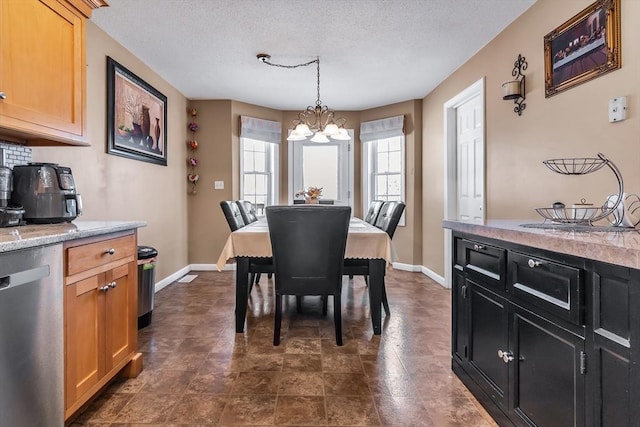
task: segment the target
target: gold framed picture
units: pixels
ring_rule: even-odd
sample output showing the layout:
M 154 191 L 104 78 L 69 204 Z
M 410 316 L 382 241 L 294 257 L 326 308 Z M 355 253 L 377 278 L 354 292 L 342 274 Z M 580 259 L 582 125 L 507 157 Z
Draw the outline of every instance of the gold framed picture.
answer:
M 620 4 L 620 0 L 598 0 L 548 34 L 544 38 L 545 76 L 545 97 L 549 97 L 621 67 Z

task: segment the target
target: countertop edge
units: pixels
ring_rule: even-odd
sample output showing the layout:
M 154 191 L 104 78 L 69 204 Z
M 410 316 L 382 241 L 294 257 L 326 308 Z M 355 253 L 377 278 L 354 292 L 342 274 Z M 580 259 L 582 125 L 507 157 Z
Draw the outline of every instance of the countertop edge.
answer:
M 443 227 L 452 230 L 537 248 L 617 265 L 640 269 L 640 234 L 639 230 L 615 232 L 578 232 L 522 227 L 521 224 L 532 221 L 520 220 L 488 220 L 485 225 L 448 220 L 443 220 Z
M 9 252 L 41 246 L 51 245 L 68 241 L 145 227 L 147 223 L 143 221 L 79 221 L 69 223 L 38 225 L 31 225 L 20 227 L 13 227 L 0 229 L 0 253 Z

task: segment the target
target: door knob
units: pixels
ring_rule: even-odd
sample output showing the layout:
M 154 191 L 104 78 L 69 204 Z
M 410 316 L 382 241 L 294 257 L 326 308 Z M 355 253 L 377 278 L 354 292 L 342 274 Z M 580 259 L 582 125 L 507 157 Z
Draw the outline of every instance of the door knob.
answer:
M 505 352 L 501 350 L 498 350 L 497 355 L 498 353 L 498 357 L 502 359 L 504 363 L 508 363 L 514 360 L 513 354 L 510 352 Z

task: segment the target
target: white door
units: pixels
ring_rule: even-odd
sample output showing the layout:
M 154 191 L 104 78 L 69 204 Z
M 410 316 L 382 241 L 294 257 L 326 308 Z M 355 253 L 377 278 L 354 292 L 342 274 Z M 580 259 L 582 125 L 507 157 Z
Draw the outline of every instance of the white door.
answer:
M 456 131 L 457 177 L 458 219 L 462 221 L 482 223 L 484 219 L 484 136 L 482 99 L 479 94 L 460 105 L 456 110 L 456 121 L 457 127 Z
M 331 141 L 327 143 L 316 143 L 309 140 L 289 142 L 289 200 L 292 204 L 296 192 L 311 186 L 323 188 L 321 199 L 334 200 L 334 204 L 339 205 L 353 206 L 353 130 L 349 130 L 351 141 Z
M 451 220 L 466 220 L 476 222 L 483 221 L 485 217 L 484 200 L 484 122 L 485 78 L 483 77 L 458 94 L 443 105 L 444 121 L 444 145 L 445 158 L 444 181 L 445 185 L 444 194 L 444 219 Z M 444 255 L 445 287 L 451 287 L 452 273 L 452 234 L 450 229 L 444 229 Z

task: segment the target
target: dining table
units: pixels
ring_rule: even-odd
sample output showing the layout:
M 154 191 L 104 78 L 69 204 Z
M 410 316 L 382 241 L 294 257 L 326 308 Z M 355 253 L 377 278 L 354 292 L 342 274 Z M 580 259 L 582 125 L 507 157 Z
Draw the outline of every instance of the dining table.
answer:
M 374 335 L 381 335 L 381 309 L 385 270 L 394 260 L 394 253 L 391 240 L 386 232 L 358 218 L 352 217 L 350 220 L 345 253 L 345 258 L 360 259 L 368 259 L 369 271 L 368 287 L 369 295 L 370 311 Z M 235 260 L 236 264 L 236 289 L 235 325 L 237 333 L 243 333 L 245 324 L 250 285 L 250 259 L 272 257 L 272 251 L 268 225 L 266 218 L 262 217 L 257 221 L 230 233 L 216 264 L 218 270 L 222 271 L 228 261 Z

